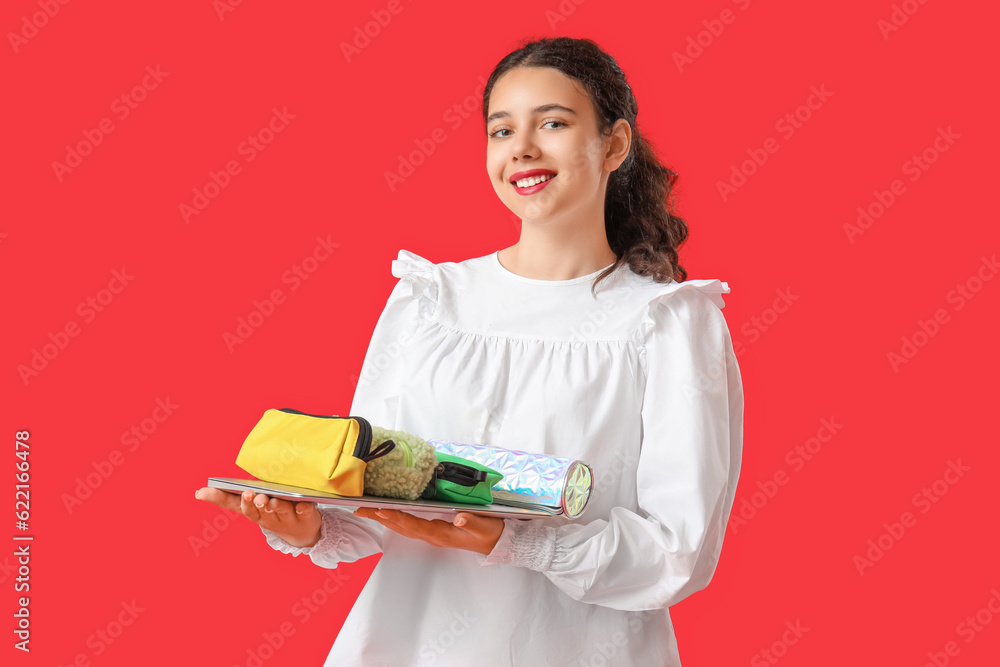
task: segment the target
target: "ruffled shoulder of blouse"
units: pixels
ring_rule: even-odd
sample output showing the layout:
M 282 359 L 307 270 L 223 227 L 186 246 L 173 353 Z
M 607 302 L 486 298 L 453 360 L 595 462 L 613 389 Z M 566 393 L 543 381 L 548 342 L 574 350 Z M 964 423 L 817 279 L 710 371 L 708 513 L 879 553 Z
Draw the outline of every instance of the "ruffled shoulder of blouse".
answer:
M 429 318 L 433 315 L 438 297 L 437 265 L 430 261 L 412 252 L 401 249 L 396 260 L 392 260 L 392 274 L 410 286 L 410 296 L 418 301 L 419 307 L 419 313 L 422 318 Z
M 719 309 L 726 307 L 722 295 L 730 292 L 729 284 L 718 279 L 693 279 L 682 282 L 660 283 L 648 287 L 650 295 L 636 334 L 636 341 L 643 343 L 654 328 L 656 323 L 654 313 L 661 304 L 666 304 L 679 293 L 686 292 L 696 292 L 704 295 Z

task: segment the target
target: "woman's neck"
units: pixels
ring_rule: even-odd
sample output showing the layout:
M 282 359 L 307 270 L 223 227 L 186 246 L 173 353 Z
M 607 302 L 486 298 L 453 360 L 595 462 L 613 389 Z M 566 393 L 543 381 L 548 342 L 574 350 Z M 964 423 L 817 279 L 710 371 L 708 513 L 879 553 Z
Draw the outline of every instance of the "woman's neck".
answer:
M 604 229 L 583 230 L 579 229 L 568 230 L 543 229 L 531 224 L 523 224 L 520 239 L 516 244 L 499 251 L 498 258 L 503 267 L 523 277 L 540 280 L 569 280 L 596 272 L 612 264 L 617 258 L 608 243 Z

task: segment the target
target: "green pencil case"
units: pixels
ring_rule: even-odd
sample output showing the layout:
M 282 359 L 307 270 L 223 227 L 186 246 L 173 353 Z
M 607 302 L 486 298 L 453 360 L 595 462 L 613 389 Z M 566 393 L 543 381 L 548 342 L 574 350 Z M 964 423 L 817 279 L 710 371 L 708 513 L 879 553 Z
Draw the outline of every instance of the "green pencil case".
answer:
M 470 460 L 437 452 L 436 455 L 438 463 L 434 470 L 430 481 L 420 498 L 471 504 L 484 505 L 493 503 L 491 488 L 503 478 L 503 474 L 493 469 Z

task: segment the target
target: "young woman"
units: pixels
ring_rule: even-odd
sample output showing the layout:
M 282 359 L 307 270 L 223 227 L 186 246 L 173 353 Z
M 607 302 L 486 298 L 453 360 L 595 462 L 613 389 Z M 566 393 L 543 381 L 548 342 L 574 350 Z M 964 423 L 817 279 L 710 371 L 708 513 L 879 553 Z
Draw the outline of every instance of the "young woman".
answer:
M 452 523 L 389 510 L 350 510 L 202 489 L 197 497 L 237 510 L 259 523 L 271 547 L 330 568 L 377 553 L 383 555 L 328 655 L 326 665 L 680 665 L 669 607 L 709 584 L 717 565 L 739 475 L 742 452 L 743 390 L 729 331 L 721 310 L 728 285 L 718 280 L 687 280 L 676 250 L 688 235 L 685 222 L 672 213 L 671 187 L 677 175 L 662 165 L 636 125 L 637 102 L 616 61 L 589 40 L 557 38 L 529 42 L 500 61 L 487 83 L 482 104 L 487 138 L 487 172 L 498 196 L 523 222 L 518 243 L 480 258 L 435 264 L 403 249 L 391 268 L 398 281 L 375 328 L 350 412 L 381 426 L 442 440 L 489 444 L 583 460 L 594 469 L 594 488 L 585 513 L 577 520 L 560 518 L 525 521 L 459 513 Z

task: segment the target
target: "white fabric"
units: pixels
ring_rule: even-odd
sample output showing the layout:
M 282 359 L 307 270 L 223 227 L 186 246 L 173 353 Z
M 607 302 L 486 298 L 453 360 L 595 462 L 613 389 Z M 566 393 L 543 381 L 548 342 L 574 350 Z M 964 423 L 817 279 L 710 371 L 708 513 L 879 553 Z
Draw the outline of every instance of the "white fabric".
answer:
M 579 459 L 593 466 L 596 484 L 588 507 L 579 519 L 506 520 L 503 534 L 490 556 L 434 546 L 400 536 L 343 508 L 324 507 L 323 540 L 312 548 L 296 549 L 263 528 L 271 546 L 292 555 L 306 554 L 318 565 L 329 569 L 382 551 L 381 559 L 336 639 L 325 665 L 453 665 L 457 666 L 592 665 L 681 665 L 668 607 L 706 586 L 716 571 L 742 458 L 743 388 L 722 306 L 729 285 L 714 279 L 658 284 L 623 267 L 599 284 L 596 300 L 590 291 L 594 274 L 562 282 L 523 278 L 502 267 L 496 253 L 456 263 L 434 264 L 403 249 L 391 268 L 398 281 L 375 328 L 350 412 L 385 428 L 408 431 L 425 438 L 488 444 Z

